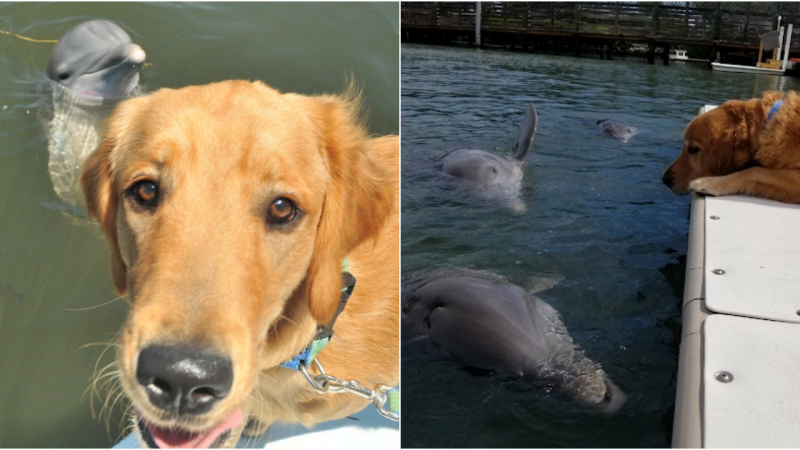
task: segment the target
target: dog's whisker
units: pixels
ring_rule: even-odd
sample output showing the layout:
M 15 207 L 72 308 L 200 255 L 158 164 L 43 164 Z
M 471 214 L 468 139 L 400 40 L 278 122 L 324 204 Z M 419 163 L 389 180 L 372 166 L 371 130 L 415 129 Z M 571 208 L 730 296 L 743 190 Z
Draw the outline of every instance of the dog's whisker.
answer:
M 67 311 L 75 312 L 82 311 L 86 311 L 102 307 L 108 305 L 121 299 L 125 297 L 123 296 L 119 296 L 107 302 L 103 303 L 99 305 L 83 308 L 62 308 L 62 310 Z
M 96 342 L 92 343 L 88 343 L 81 346 L 76 349 L 77 352 L 86 348 L 100 346 L 118 346 L 118 344 L 111 342 Z
M 94 414 L 94 405 L 95 399 L 102 400 L 103 398 L 103 392 L 109 391 L 113 389 L 115 384 L 117 380 L 114 375 L 118 375 L 119 371 L 115 371 L 110 373 L 102 383 L 100 383 L 100 379 L 93 380 L 90 386 L 90 405 Z
M 279 320 L 284 320 L 290 323 L 295 326 L 299 326 L 298 323 L 293 320 L 286 315 L 285 314 L 281 314 L 279 317 Z
M 90 410 L 93 418 L 102 421 L 103 415 L 107 413 L 106 427 L 110 438 L 110 417 L 112 413 L 108 406 L 109 401 L 115 394 L 118 397 L 123 394 L 121 387 L 118 383 L 121 372 L 118 366 L 116 359 L 100 368 L 101 362 L 109 349 L 118 348 L 117 338 L 123 327 L 120 327 L 112 338 L 108 342 L 84 344 L 79 350 L 90 346 L 101 345 L 105 346 L 96 361 L 91 379 L 90 385 L 84 395 L 88 392 L 90 393 Z M 104 401 L 98 412 L 96 405 L 96 400 Z
M 109 390 L 107 394 L 104 398 L 104 402 L 98 414 L 98 417 L 101 421 L 107 410 L 108 405 L 111 398 L 120 391 L 116 386 Z
M 111 382 L 115 381 L 114 377 L 119 375 L 119 370 L 111 370 L 111 367 L 106 368 L 102 369 L 107 373 L 102 373 L 92 377 L 92 380 L 90 384 L 83 393 L 81 398 L 83 398 L 86 394 L 90 394 L 90 397 L 93 397 L 101 391 Z M 105 379 L 102 385 L 98 385 L 100 381 Z
M 111 409 L 114 403 L 118 400 L 119 396 L 125 394 L 119 387 L 115 387 L 109 391 L 104 403 L 103 407 L 100 412 L 100 418 L 105 417 L 106 425 L 110 421 Z M 114 399 L 112 402 L 112 397 Z
M 102 385 L 100 385 L 97 389 L 98 394 L 104 390 L 105 391 L 107 386 L 111 385 L 108 390 L 110 390 L 109 391 L 113 389 L 115 390 L 119 388 L 118 386 L 114 386 L 114 384 L 116 384 L 118 380 L 114 377 L 110 377 L 104 381 Z M 118 375 L 118 373 L 115 373 L 111 375 Z
M 92 392 L 93 396 L 99 398 L 101 397 L 101 392 L 107 391 L 107 387 L 113 387 L 113 384 L 117 382 L 116 376 L 120 375 L 118 371 L 113 371 L 106 374 L 102 377 L 97 378 L 92 384 Z
M 116 361 L 111 362 L 102 368 L 98 370 L 100 359 L 98 359 L 92 377 L 91 386 L 96 386 L 99 381 L 107 376 L 108 373 L 119 373 Z
M 98 370 L 96 370 L 94 375 L 93 376 L 94 379 L 97 380 L 107 375 L 108 371 L 112 370 L 117 365 L 116 361 L 113 361 L 102 368 Z
M 111 405 L 108 409 L 108 414 L 106 417 L 106 427 L 110 428 L 111 420 L 111 416 L 114 412 L 114 408 L 119 402 L 125 398 L 125 393 L 121 388 L 120 391 L 111 403 Z
M 115 398 L 114 400 L 111 404 L 108 411 L 106 418 L 106 427 L 110 439 L 110 428 L 111 418 L 113 411 L 114 407 L 120 400 L 124 395 L 124 392 L 121 391 Z
M 133 407 L 134 405 L 130 404 L 124 411 L 119 423 L 120 432 L 116 438 L 116 442 L 118 442 L 127 435 L 136 431 L 138 427 L 137 426 L 137 421 L 135 417 L 132 413 Z M 129 417 L 131 419 L 127 421 L 127 425 L 123 425 Z

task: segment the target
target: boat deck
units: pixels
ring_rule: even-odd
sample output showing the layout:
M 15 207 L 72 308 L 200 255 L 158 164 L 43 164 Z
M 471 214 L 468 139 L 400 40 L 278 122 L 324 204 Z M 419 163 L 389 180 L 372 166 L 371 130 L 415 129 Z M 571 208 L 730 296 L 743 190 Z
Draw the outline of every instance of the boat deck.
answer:
M 705 197 L 693 195 L 683 307 L 683 328 L 678 373 L 678 381 L 673 442 L 673 447 L 800 447 L 800 428 L 796 425 L 800 414 L 800 292 L 800 206 L 747 197 Z

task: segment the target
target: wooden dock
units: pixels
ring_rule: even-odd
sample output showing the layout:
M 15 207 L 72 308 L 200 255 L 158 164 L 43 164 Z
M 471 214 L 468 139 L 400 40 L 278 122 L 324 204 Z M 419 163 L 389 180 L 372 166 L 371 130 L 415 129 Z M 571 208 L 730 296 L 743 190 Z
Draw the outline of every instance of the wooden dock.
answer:
M 791 23 L 795 24 L 791 49 L 800 53 L 800 3 L 794 2 L 579 2 L 575 3 L 553 2 L 401 2 L 401 37 L 404 42 L 447 43 L 459 42 L 472 45 L 499 45 L 526 50 L 547 49 L 562 52 L 600 51 L 602 56 L 631 49 L 633 45 L 646 46 L 649 63 L 654 61 L 659 48 L 666 63 L 670 47 L 678 45 L 704 47 L 709 60 L 716 59 L 718 52 L 722 62 L 743 63 L 752 51 L 757 53 L 761 34 L 776 29 L 780 15 L 782 26 Z

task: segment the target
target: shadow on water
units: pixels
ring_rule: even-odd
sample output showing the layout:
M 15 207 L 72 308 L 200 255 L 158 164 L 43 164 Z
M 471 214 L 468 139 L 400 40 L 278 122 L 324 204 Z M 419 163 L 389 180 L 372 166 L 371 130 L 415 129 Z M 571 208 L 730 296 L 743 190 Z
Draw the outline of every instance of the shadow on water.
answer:
M 677 197 L 661 184 L 661 174 L 681 150 L 683 130 L 701 105 L 760 95 L 763 90 L 795 88 L 796 79 L 717 73 L 695 65 L 652 66 L 638 60 L 616 61 L 462 48 L 447 48 L 403 44 L 401 49 L 402 147 L 402 269 L 404 274 L 451 267 L 491 271 L 524 286 L 533 274 L 562 274 L 565 280 L 541 296 L 559 312 L 574 341 L 628 394 L 628 403 L 613 417 L 589 413 L 538 386 L 502 383 L 492 377 L 469 375 L 427 349 L 413 346 L 402 354 L 403 406 L 402 445 L 408 447 L 666 447 L 670 443 L 681 327 L 681 307 L 687 238 L 689 197 Z M 528 210 L 515 215 L 455 188 L 442 189 L 429 159 L 459 147 L 482 148 L 502 153 L 510 151 L 520 110 L 527 101 L 536 104 L 540 124 L 522 182 L 521 197 Z M 611 119 L 642 131 L 626 142 L 603 135 L 595 124 L 599 119 Z
M 108 266 L 108 251 L 96 225 L 88 223 L 56 197 L 48 171 L 47 139 L 37 118 L 40 99 L 35 92 L 54 44 L 31 42 L 0 33 L 0 261 L 0 447 L 107 447 L 121 436 L 121 402 L 114 405 L 107 432 L 105 423 L 92 418 L 88 389 L 98 358 L 122 325 L 127 309 L 124 301 L 116 301 Z M 0 3 L 0 29 L 39 39 L 56 39 L 72 26 L 89 19 L 115 20 L 146 52 L 148 65 L 142 69 L 140 82 L 145 92 L 230 79 L 261 80 L 284 92 L 310 94 L 341 92 L 350 73 L 364 90 L 370 134 L 399 133 L 398 5 L 389 3 L 316 4 L 200 3 Z M 106 352 L 98 368 L 113 360 L 114 349 Z M 105 401 L 105 396 L 93 399 L 99 412 Z

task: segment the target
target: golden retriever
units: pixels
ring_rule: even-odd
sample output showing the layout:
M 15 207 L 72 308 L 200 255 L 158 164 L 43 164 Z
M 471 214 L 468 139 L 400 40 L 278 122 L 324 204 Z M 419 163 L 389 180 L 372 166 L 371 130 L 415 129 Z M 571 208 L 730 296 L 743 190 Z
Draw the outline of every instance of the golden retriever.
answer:
M 333 339 L 317 356 L 328 374 L 370 388 L 399 384 L 399 183 L 399 139 L 395 136 L 369 138 L 359 119 L 359 95 L 317 96 L 283 94 L 258 82 L 228 81 L 176 90 L 166 89 L 121 103 L 110 117 L 102 141 L 83 167 L 82 182 L 89 215 L 98 221 L 110 245 L 112 277 L 117 291 L 127 295 L 131 308 L 119 339 L 117 361 L 120 384 L 133 405 L 144 442 L 153 447 L 232 447 L 248 424 L 248 434 L 260 433 L 276 421 L 306 425 L 344 417 L 367 407 L 369 400 L 352 394 L 318 394 L 300 372 L 279 365 L 303 351 L 320 327 L 330 323 L 338 307 L 343 284 L 342 266 L 345 256 L 358 285 L 335 323 Z
M 768 91 L 761 98 L 744 101 L 731 100 L 691 121 L 684 133 L 684 142 L 682 152 L 664 174 L 662 180 L 674 192 L 681 195 L 692 191 L 716 196 L 740 194 L 791 203 L 800 203 L 800 99 L 794 91 L 784 95 L 780 92 Z M 783 103 L 773 107 L 780 99 Z

